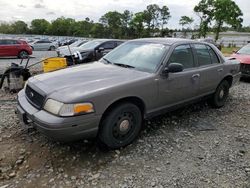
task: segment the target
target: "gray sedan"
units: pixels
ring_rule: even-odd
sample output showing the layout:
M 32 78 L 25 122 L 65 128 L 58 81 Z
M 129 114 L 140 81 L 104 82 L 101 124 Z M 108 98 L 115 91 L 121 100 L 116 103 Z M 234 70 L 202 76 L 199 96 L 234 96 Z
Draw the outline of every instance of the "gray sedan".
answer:
M 36 51 L 43 50 L 48 50 L 53 51 L 57 49 L 58 48 L 58 44 L 56 42 L 52 42 L 47 40 L 38 40 L 36 41 L 35 41 L 31 43 L 29 43 L 29 44 L 33 50 L 38 50 Z
M 38 75 L 29 79 L 25 89 L 19 92 L 18 97 L 18 113 L 23 122 L 32 124 L 39 130 L 46 135 L 57 140 L 66 141 L 94 137 L 110 148 L 114 149 L 128 145 L 137 137 L 142 127 L 143 119 L 147 119 L 166 112 L 191 103 L 205 97 L 209 99 L 210 104 L 214 107 L 219 108 L 224 105 L 228 96 L 230 87 L 239 81 L 240 75 L 239 70 L 240 66 L 239 62 L 226 60 L 218 49 L 213 45 L 190 40 L 161 38 L 157 39 L 140 39 L 127 42 L 121 45 L 103 57 L 100 61 L 84 65 L 77 66 L 55 72 Z

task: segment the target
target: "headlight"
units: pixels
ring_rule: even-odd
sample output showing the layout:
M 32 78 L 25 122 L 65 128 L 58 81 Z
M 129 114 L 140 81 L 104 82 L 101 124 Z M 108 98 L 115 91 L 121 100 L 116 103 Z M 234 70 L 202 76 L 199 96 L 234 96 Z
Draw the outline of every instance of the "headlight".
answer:
M 72 116 L 77 115 L 90 113 L 94 112 L 94 108 L 92 104 L 90 103 L 85 103 L 69 104 L 65 104 L 52 99 L 48 99 L 45 104 L 44 107 L 45 110 L 56 115 L 63 116 Z

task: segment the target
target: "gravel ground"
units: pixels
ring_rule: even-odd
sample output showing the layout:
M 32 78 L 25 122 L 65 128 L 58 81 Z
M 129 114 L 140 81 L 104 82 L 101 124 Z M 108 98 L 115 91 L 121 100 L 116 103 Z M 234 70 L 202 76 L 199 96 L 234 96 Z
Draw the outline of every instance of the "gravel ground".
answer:
M 128 187 L 171 187 L 184 188 L 193 187 L 250 188 L 250 81 L 244 81 L 232 88 L 226 106 L 220 109 L 212 109 L 204 102 L 198 103 L 153 119 L 145 122 L 145 126 L 139 137 L 131 146 L 115 151 L 105 151 L 97 146 L 95 140 L 90 141 L 84 140 L 68 144 L 64 144 L 51 141 L 33 129 L 25 130 L 14 113 L 16 104 L 16 94 L 7 94 L 2 91 L 0 93 L 0 188 L 19 187 L 31 188 L 38 187 L 50 187 L 54 188 L 67 187 L 120 187 L 124 188 Z

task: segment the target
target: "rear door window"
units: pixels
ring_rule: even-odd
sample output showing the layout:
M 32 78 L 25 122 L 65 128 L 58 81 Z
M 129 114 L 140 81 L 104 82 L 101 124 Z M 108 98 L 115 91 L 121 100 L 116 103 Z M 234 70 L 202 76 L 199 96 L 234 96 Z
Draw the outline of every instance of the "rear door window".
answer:
M 6 42 L 9 46 L 10 45 L 18 44 L 17 41 L 13 40 L 6 40 Z
M 198 62 L 200 66 L 204 66 L 212 64 L 210 54 L 206 45 L 202 44 L 195 44 L 194 47 L 196 51 Z

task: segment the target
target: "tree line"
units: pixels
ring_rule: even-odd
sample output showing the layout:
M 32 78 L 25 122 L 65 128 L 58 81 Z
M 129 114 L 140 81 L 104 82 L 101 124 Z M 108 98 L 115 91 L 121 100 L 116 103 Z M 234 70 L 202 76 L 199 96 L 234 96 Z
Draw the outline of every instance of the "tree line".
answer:
M 0 24 L 0 33 L 13 34 L 31 34 L 46 35 L 69 36 L 89 37 L 98 38 L 123 38 L 127 39 L 134 38 L 158 36 L 167 36 L 172 34 L 173 30 L 169 30 L 167 26 L 168 22 L 171 17 L 170 11 L 167 6 L 160 6 L 156 4 L 151 4 L 146 7 L 146 9 L 140 12 L 134 13 L 128 10 L 121 13 L 116 11 L 110 11 L 101 16 L 98 22 L 95 22 L 89 18 L 85 18 L 84 20 L 76 21 L 75 19 L 62 17 L 56 19 L 50 22 L 44 19 L 36 19 L 32 20 L 30 26 L 25 22 L 20 20 L 13 23 L 4 23 Z M 211 31 L 216 33 L 216 41 L 219 36 L 219 32 L 230 28 L 239 31 L 250 31 L 249 27 L 242 28 L 243 16 L 242 12 L 236 3 L 232 0 L 202 0 L 194 7 L 194 11 L 199 19 L 199 23 L 198 27 L 193 27 L 194 18 L 184 15 L 180 18 L 179 23 L 182 27 L 182 31 L 197 31 L 198 35 L 197 37 L 206 37 L 207 33 Z

